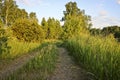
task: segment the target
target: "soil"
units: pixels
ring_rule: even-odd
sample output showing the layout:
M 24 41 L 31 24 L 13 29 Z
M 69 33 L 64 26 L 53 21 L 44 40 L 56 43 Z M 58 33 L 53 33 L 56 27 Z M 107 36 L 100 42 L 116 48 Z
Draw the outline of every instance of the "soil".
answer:
M 67 50 L 63 48 L 59 48 L 59 57 L 58 62 L 56 66 L 56 69 L 53 73 L 49 78 L 48 80 L 88 80 L 86 72 L 85 73 L 84 69 L 80 68 L 80 66 L 76 65 L 72 59 L 71 56 L 69 56 L 67 51 L 65 51 Z
M 8 76 L 14 72 L 19 69 L 24 65 L 30 60 L 33 58 L 35 57 L 33 56 L 35 56 L 40 52 L 37 51 L 35 52 L 31 52 L 33 53 L 26 54 L 14 60 L 7 65 L 6 64 L 1 66 L 3 67 L 0 69 L 0 79 L 1 80 L 1 79 L 4 80 L 4 78 Z
M 58 62 L 57 62 L 55 71 L 46 79 L 49 80 L 88 80 L 88 78 L 85 71 L 79 66 L 75 64 L 74 59 L 73 61 L 70 55 L 69 57 L 68 51 L 64 48 L 59 48 L 58 50 L 60 51 L 58 52 L 59 54 Z M 16 59 L 6 66 L 5 66 L 1 69 L 0 70 L 0 80 L 4 80 L 4 78 L 8 76 L 25 65 L 28 61 L 36 56 L 38 56 L 36 55 L 40 52 L 38 51 L 34 52 L 28 54 L 24 54 L 26 55 L 20 57 Z

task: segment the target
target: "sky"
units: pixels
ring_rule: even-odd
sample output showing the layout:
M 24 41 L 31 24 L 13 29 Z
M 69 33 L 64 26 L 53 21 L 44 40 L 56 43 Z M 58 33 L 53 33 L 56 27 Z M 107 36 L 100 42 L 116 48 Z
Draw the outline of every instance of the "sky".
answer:
M 65 11 L 65 4 L 71 1 L 74 2 L 76 2 L 79 9 L 80 8 L 81 10 L 85 10 L 85 12 L 86 14 L 91 16 L 93 26 L 92 27 L 98 28 L 102 28 L 108 26 L 116 25 L 120 26 L 120 0 L 16 0 L 17 4 L 20 7 L 18 8 L 25 9 L 28 13 L 32 12 L 36 12 L 37 17 L 39 20 L 40 23 L 42 19 L 44 16 L 47 20 L 50 17 L 54 17 L 56 19 L 61 20 L 61 19 L 63 16 L 63 11 Z

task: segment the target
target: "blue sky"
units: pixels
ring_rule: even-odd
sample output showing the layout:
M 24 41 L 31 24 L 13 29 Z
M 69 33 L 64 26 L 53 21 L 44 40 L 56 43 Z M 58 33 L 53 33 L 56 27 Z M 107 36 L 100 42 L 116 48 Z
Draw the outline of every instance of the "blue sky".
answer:
M 119 25 L 120 27 L 120 0 L 16 0 L 17 4 L 20 7 L 18 8 L 22 8 L 26 9 L 26 11 L 30 13 L 31 12 L 36 12 L 38 18 L 40 22 L 43 16 L 44 17 L 47 19 L 49 18 L 47 17 L 53 17 L 59 20 L 61 19 L 63 15 L 63 11 L 65 10 L 65 4 L 70 1 L 74 1 L 77 2 L 78 7 L 82 10 L 84 9 L 86 13 L 87 14 L 91 16 L 92 18 L 93 27 L 100 28 L 111 25 Z

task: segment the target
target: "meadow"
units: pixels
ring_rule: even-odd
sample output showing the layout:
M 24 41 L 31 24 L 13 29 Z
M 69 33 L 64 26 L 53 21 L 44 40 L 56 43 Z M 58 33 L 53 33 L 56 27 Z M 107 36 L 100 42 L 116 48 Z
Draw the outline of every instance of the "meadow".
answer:
M 52 44 L 46 43 L 42 43 L 44 44 L 39 45 L 39 47 L 37 47 L 37 50 L 38 54 L 31 59 L 24 65 L 20 69 L 16 69 L 18 70 L 12 72 L 11 75 L 10 75 L 6 77 L 2 77 L 1 79 L 8 80 L 22 80 L 20 79 L 25 80 L 32 80 L 30 79 L 39 80 L 46 80 L 47 76 L 48 78 L 49 76 L 53 71 L 55 69 L 55 65 L 57 60 L 57 55 L 58 57 L 57 51 L 58 51 L 56 46 Z M 20 56 L 16 58 L 18 58 L 21 56 L 19 55 Z M 23 55 L 24 54 L 20 55 L 23 56 Z
M 93 76 L 91 77 L 95 79 L 96 80 L 119 80 L 120 78 L 120 43 L 116 42 L 116 41 L 112 36 L 106 37 L 94 36 L 94 37 L 92 36 L 86 35 L 82 35 L 78 37 L 75 37 L 66 41 L 65 42 L 64 44 L 70 53 L 70 55 L 74 57 L 76 62 L 80 65 L 81 65 L 88 71 L 88 75 Z

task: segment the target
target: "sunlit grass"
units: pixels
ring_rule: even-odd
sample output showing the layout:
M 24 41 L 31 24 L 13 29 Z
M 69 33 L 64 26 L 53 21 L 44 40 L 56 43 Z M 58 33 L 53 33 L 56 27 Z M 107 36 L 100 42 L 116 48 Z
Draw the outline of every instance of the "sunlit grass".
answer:
M 38 55 L 34 58 L 31 60 L 25 65 L 20 69 L 8 77 L 7 76 L 7 80 L 9 79 L 10 80 L 18 80 L 16 79 L 23 80 L 46 80 L 46 79 L 50 73 L 52 73 L 55 67 L 55 64 L 57 60 L 57 50 L 56 46 L 52 45 L 47 45 L 49 46 L 44 47 L 40 50 Z
M 30 42 L 32 43 L 28 42 L 20 42 L 16 40 L 9 40 L 8 43 L 9 46 L 11 47 L 10 52 L 11 53 L 5 54 L 0 55 L 3 57 L 1 58 L 12 58 L 10 59 L 15 58 L 21 56 L 23 54 L 25 54 L 31 51 L 36 48 L 41 44 L 39 43 L 34 43 Z
M 109 37 L 103 38 L 104 37 L 99 37 L 95 36 L 97 37 L 87 36 L 79 36 L 81 37 L 74 38 L 69 40 L 65 42 L 65 44 L 67 48 L 71 53 L 71 55 L 75 58 L 77 62 L 81 64 L 82 63 L 85 68 L 90 72 L 95 79 L 100 80 L 119 80 L 120 78 L 120 44 L 116 42 L 113 38 Z

